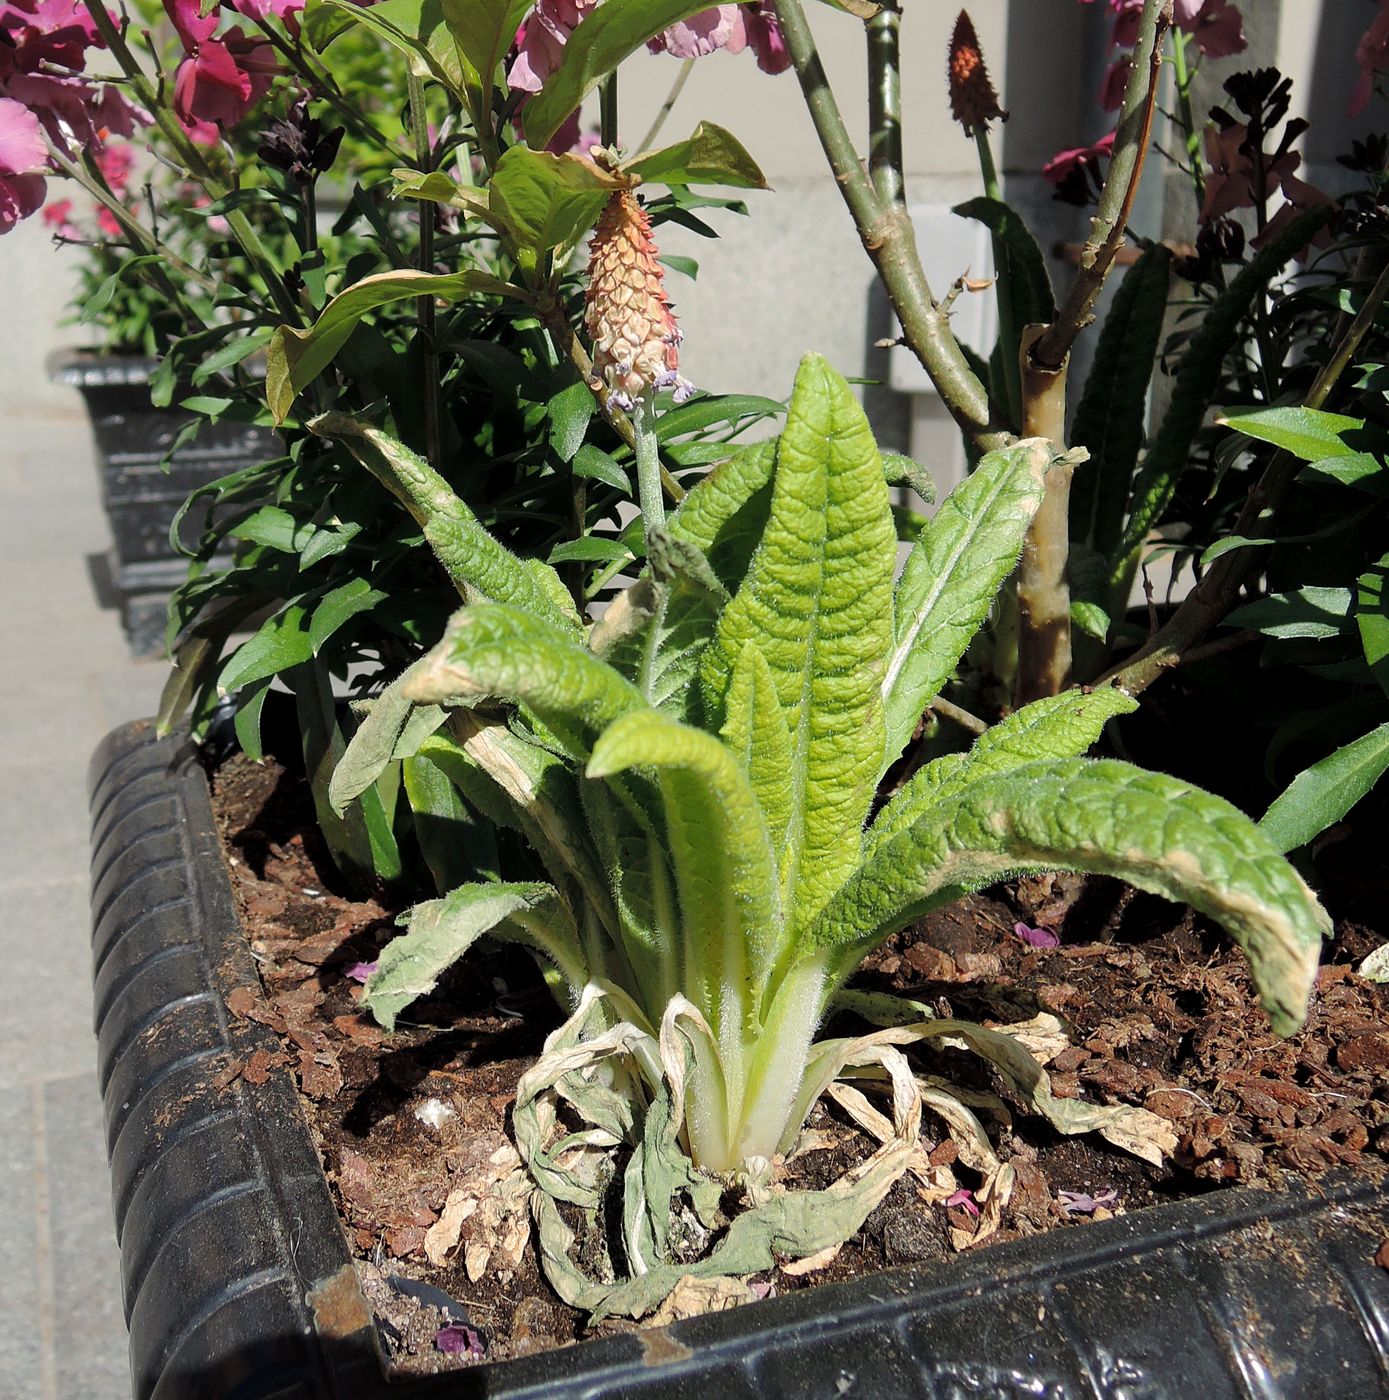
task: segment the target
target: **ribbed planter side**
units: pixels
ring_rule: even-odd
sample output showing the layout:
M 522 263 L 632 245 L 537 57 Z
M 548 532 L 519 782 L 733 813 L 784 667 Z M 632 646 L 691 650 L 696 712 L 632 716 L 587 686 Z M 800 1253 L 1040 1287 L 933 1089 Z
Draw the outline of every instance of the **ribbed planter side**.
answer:
M 306 1400 L 485 1396 L 521 1400 L 768 1400 L 777 1396 L 899 1400 L 1081 1400 L 1311 1400 L 1389 1395 L 1389 1274 L 1371 1261 L 1389 1229 L 1389 1190 L 1344 1179 L 1318 1195 L 1229 1192 L 969 1254 L 940 1267 L 893 1271 L 651 1331 L 434 1379 L 387 1386 L 381 1376 L 374 1332 L 294 1088 L 286 1076 L 218 1086 L 218 1071 L 276 1040 L 265 1028 L 229 1016 L 225 994 L 255 980 L 215 831 L 205 778 L 186 739 L 156 739 L 148 722 L 109 735 L 91 762 L 94 952 L 99 1060 L 136 1400 Z

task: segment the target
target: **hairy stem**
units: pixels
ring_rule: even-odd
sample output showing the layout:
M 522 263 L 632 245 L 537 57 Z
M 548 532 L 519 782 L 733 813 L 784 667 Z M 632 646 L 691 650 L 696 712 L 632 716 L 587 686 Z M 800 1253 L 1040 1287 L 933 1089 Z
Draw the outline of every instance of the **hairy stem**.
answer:
M 1163 43 L 1172 18 L 1172 0 L 1145 0 L 1131 69 L 1123 100 L 1111 161 L 1089 236 L 1083 247 L 1077 277 L 1055 318 L 1034 346 L 1030 354 L 1044 368 L 1059 369 L 1080 331 L 1093 320 L 1093 308 L 1112 264 L 1123 243 L 1150 141 L 1159 85 Z
M 1069 545 L 1069 500 L 1073 464 L 1056 460 L 1047 474 L 1044 498 L 1027 532 L 1017 575 L 1018 661 L 1014 699 L 1015 707 L 1060 692 L 1070 684 L 1072 663 L 1069 586 L 1067 576 Z M 1025 329 L 1020 352 L 1025 437 L 1046 437 L 1059 451 L 1064 445 L 1068 361 L 1055 370 L 1038 364 L 1029 352 L 1045 331 L 1038 325 Z
M 636 468 L 638 484 L 638 500 L 648 541 L 652 531 L 662 529 L 665 523 L 665 514 L 657 439 L 655 431 L 655 414 L 654 399 L 649 393 L 637 405 L 634 424 Z
M 965 357 L 950 328 L 948 318 L 931 293 L 916 246 L 914 231 L 904 206 L 884 205 L 855 149 L 825 73 L 800 0 L 772 0 L 811 117 L 825 153 L 866 250 L 878 272 L 903 329 L 903 338 L 923 365 L 946 406 L 963 431 L 984 451 L 1006 446 L 1013 437 Z
M 1132 694 L 1140 693 L 1167 671 L 1181 664 L 1229 612 L 1245 583 L 1260 566 L 1264 551 L 1246 548 L 1222 555 L 1181 603 L 1169 620 L 1130 658 L 1101 677 L 1095 684 L 1116 684 Z M 1302 402 L 1304 407 L 1318 409 L 1324 404 L 1374 322 L 1389 293 L 1389 266 L 1382 270 L 1355 319 L 1345 331 Z M 1276 452 L 1253 488 L 1231 533 L 1247 535 L 1266 512 L 1274 512 L 1303 463 L 1281 450 Z

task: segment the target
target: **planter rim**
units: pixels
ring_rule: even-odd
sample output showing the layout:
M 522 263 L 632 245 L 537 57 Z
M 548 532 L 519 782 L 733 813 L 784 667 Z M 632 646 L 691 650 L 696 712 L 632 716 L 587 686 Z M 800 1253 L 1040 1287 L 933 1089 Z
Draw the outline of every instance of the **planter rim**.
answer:
M 138 354 L 117 354 L 84 347 L 66 347 L 50 352 L 45 361 L 45 369 L 51 381 L 80 389 L 98 387 L 147 384 L 160 364 L 159 358 Z
M 1240 1188 L 967 1253 L 944 1264 L 898 1268 L 692 1320 L 434 1377 L 384 1381 L 380 1343 L 292 1082 L 277 1072 L 259 1086 L 217 1074 L 258 1048 L 279 1048 L 271 1030 L 229 1015 L 225 995 L 257 978 L 238 920 L 198 754 L 185 734 L 156 739 L 151 721 L 118 728 L 97 748 L 88 774 L 93 818 L 93 910 L 100 1063 L 136 1400 L 202 1395 L 262 1400 L 425 1400 L 487 1396 L 502 1400 L 731 1400 L 800 1396 L 930 1400 L 972 1396 L 1166 1400 L 1389 1395 L 1389 1274 L 1372 1260 L 1389 1230 L 1389 1187 L 1363 1178 L 1330 1179 L 1275 1195 Z

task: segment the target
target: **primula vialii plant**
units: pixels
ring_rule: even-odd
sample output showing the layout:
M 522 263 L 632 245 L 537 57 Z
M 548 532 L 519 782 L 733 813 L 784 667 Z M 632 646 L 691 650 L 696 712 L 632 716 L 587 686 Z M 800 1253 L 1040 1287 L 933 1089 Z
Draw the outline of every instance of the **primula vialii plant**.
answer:
M 929 1017 L 927 1008 L 847 988 L 864 955 L 929 909 L 1020 872 L 1075 869 L 1117 876 L 1217 918 L 1245 948 L 1274 1028 L 1286 1033 L 1300 1024 L 1327 916 L 1299 877 L 1247 818 L 1221 799 L 1129 764 L 1078 757 L 1133 700 L 1113 689 L 1043 698 L 985 732 L 972 751 L 929 761 L 874 814 L 878 785 L 970 641 L 1018 555 L 1055 452 L 1035 438 L 987 455 L 919 536 L 900 575 L 884 463 L 851 390 L 821 357 L 803 360 L 780 438 L 741 448 L 692 490 L 662 529 L 649 526 L 649 567 L 590 628 L 581 627 L 554 572 L 504 554 L 425 464 L 373 430 L 320 421 L 420 506 L 428 535 L 468 599 L 441 642 L 378 700 L 334 776 L 334 800 L 345 805 L 397 757 L 409 782 L 445 780 L 495 822 L 523 833 L 535 862 L 524 880 L 507 871 L 415 907 L 367 983 L 367 1003 L 387 1026 L 483 933 L 533 949 L 568 1017 L 519 1086 L 514 1129 L 534 1186 L 542 1259 L 561 1296 L 594 1312 L 644 1313 L 684 1275 L 741 1275 L 845 1240 L 905 1169 L 945 1195 L 956 1187 L 917 1148 L 923 1102 L 947 1123 L 995 1221 L 1012 1179 L 969 1109 L 938 1085 L 917 1082 L 901 1047 L 935 1037 L 989 1058 L 1023 1099 L 1065 1133 L 1092 1129 L 1145 1156 L 1160 1150 L 1162 1122 L 1140 1109 L 1055 1099 L 1023 1026 L 1008 1032 Z M 820 1193 L 783 1190 L 780 1166 L 826 1090 L 882 1145 L 844 1179 Z M 559 1201 L 592 1209 L 625 1156 L 621 1250 L 604 1282 L 580 1269 Z M 833 1009 L 851 1010 L 883 1029 L 847 1039 L 815 1039 Z M 718 1215 L 721 1192 L 741 1185 L 748 1208 L 728 1222 Z M 887 1114 L 867 1100 L 876 1083 L 890 1092 Z

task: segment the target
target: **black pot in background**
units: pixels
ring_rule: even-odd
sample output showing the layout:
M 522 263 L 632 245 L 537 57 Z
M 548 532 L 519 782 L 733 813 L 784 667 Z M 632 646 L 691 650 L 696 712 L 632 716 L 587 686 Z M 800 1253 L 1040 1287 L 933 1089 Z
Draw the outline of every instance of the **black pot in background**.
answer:
M 186 576 L 187 561 L 170 546 L 169 531 L 178 509 L 195 489 L 229 473 L 281 455 L 280 439 L 266 428 L 228 422 L 205 423 L 193 441 L 177 449 L 166 471 L 163 462 L 180 430 L 194 415 L 176 407 L 159 408 L 150 403 L 149 381 L 159 362 L 153 358 L 66 351 L 49 358 L 49 375 L 57 382 L 75 387 L 82 394 L 94 434 L 103 503 L 111 528 L 110 572 L 131 650 L 137 657 L 162 653 L 167 597 Z M 189 549 L 197 543 L 207 512 L 193 509 L 183 523 L 180 538 Z
M 1361 1400 L 1389 1394 L 1389 1272 L 1372 1262 L 1388 1231 L 1389 1187 L 1350 1177 L 1277 1195 L 1237 1189 L 968 1253 L 944 1264 L 893 1270 L 708 1316 L 494 1365 L 388 1385 L 379 1366 L 380 1344 L 291 1080 L 276 1073 L 257 1086 L 221 1072 L 259 1048 L 280 1048 L 267 1027 L 229 1015 L 226 994 L 256 980 L 215 829 L 205 775 L 187 738 L 156 739 L 148 721 L 115 730 L 91 761 L 95 991 L 99 1065 L 136 1400 L 793 1400 L 967 1400 Z

